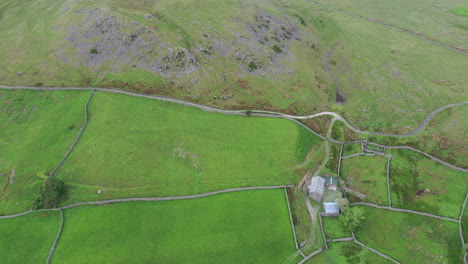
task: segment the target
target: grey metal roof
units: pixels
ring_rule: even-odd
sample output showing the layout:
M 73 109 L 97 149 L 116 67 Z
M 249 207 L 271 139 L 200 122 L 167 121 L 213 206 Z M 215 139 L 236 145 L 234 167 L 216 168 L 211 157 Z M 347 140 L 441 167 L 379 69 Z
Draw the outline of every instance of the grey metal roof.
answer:
M 318 177 L 313 177 L 309 186 L 309 192 L 316 192 L 321 194 L 322 196 L 324 191 L 325 180 L 321 177 L 316 176 Z
M 324 204 L 323 202 L 324 209 L 326 214 L 339 214 L 339 207 L 337 203 L 335 202 L 325 202 Z

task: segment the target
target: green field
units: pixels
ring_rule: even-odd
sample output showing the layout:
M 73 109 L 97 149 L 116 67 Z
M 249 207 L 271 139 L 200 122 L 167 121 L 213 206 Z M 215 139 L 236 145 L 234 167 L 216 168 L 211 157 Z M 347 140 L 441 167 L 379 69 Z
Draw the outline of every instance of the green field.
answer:
M 0 214 L 6 214 L 24 211 L 30 209 L 33 201 L 43 180 L 60 161 L 68 150 L 84 121 L 84 108 L 90 92 L 84 91 L 59 91 L 53 92 L 31 91 L 16 91 L 0 90 L 0 193 Z
M 352 242 L 345 242 L 329 243 L 329 249 L 315 256 L 305 263 L 308 264 L 313 264 L 317 263 L 324 264 L 339 264 L 358 263 L 381 264 L 392 263 L 391 261 L 387 260 L 368 250 L 363 248 L 351 241 Z
M 191 200 L 179 201 L 122 203 L 103 206 L 85 206 L 66 210 L 64 230 L 51 263 L 146 263 L 150 262 L 165 263 L 281 263 L 290 256 L 295 255 L 295 250 L 284 190 L 273 190 L 247 191 L 219 195 Z
M 57 233 L 60 223 L 60 213 L 55 211 L 29 213 L 28 215 L 10 219 L 0 219 L 0 254 L 2 263 L 16 264 L 45 263 L 46 260 Z
M 171 196 L 201 193 L 217 190 L 238 187 L 291 184 L 300 181 L 302 176 L 295 166 L 303 162 L 313 145 L 319 143 L 320 139 L 294 123 L 283 119 L 234 116 L 212 113 L 171 103 L 107 93 L 97 93 L 90 104 L 90 120 L 87 128 L 71 156 L 57 174 L 69 187 L 67 203 L 84 200 L 99 200 L 120 197 Z M 97 194 L 99 189 L 103 190 L 101 195 Z
M 352 236 L 351 232 L 347 231 L 342 223 L 339 218 L 323 217 L 322 216 L 322 221 L 324 228 L 325 236 L 327 240 L 337 239 L 342 238 L 350 237 Z
M 366 245 L 375 249 L 393 258 L 402 263 L 460 263 L 461 259 L 460 253 L 461 249 L 457 223 L 412 214 L 393 212 L 375 208 L 365 207 L 365 219 L 362 224 L 361 227 L 355 235 L 358 240 Z
M 458 7 L 451 10 L 454 14 L 466 17 L 468 18 L 468 6 L 463 6 L 465 7 Z
M 348 192 L 348 197 L 353 201 L 367 201 L 382 205 L 388 205 L 388 197 L 386 181 L 387 181 L 386 174 L 387 157 L 377 156 L 360 156 L 344 159 L 342 160 L 341 169 L 341 174 L 340 178 L 345 182 L 346 186 L 352 190 L 351 192 Z M 366 197 L 358 198 L 360 196 L 353 195 L 353 191 L 360 193 Z
M 391 174 L 390 178 L 392 197 L 392 204 L 396 207 L 416 210 L 453 218 L 458 219 L 468 186 L 467 178 L 465 173 L 454 170 L 433 161 L 420 154 L 406 150 L 393 150 L 389 152 L 393 157 L 391 161 Z

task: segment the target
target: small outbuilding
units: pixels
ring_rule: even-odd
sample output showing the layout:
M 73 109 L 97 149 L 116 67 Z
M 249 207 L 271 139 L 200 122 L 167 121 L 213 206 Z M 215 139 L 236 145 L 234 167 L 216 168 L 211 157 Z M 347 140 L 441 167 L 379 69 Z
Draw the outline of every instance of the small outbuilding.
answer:
M 339 216 L 340 210 L 338 204 L 339 203 L 333 202 L 325 202 L 324 204 L 323 202 L 324 212 L 322 215 L 330 217 L 335 217 Z
M 320 203 L 323 199 L 324 194 L 325 190 L 325 181 L 322 177 L 316 176 L 317 177 L 313 177 L 310 184 L 308 188 L 309 193 L 309 197 Z
M 330 175 L 325 175 L 321 177 L 325 180 L 325 187 L 329 189 L 330 190 L 334 190 L 335 192 L 338 188 L 338 178 L 335 178 Z

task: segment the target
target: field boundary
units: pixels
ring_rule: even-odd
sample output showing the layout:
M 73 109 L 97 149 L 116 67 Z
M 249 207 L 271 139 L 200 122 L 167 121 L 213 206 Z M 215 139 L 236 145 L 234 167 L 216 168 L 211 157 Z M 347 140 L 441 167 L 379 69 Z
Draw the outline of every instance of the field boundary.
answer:
M 431 214 L 423 212 L 416 211 L 407 209 L 396 208 L 387 206 L 381 206 L 376 204 L 365 202 L 356 202 L 354 203 L 349 204 L 352 205 L 359 205 L 377 208 L 380 209 L 388 210 L 397 212 L 410 213 L 425 216 L 454 222 L 459 223 L 460 221 L 456 219 Z
M 130 198 L 114 199 L 97 201 L 81 202 L 75 203 L 61 207 L 57 208 L 44 209 L 34 210 L 30 210 L 23 212 L 11 215 L 0 216 L 0 219 L 8 219 L 17 217 L 25 215 L 31 213 L 35 212 L 48 211 L 56 211 L 86 205 L 99 205 L 124 202 L 149 201 L 166 201 L 177 200 L 194 199 L 199 198 L 206 197 L 218 194 L 234 192 L 242 191 L 255 190 L 280 189 L 284 188 L 293 187 L 293 185 L 281 185 L 277 186 L 268 186 L 248 187 L 234 188 L 222 190 L 199 194 L 182 196 L 158 197 Z
M 322 247 L 321 249 L 320 247 L 319 249 L 315 251 L 306 257 L 302 260 L 297 263 L 298 264 L 302 264 L 309 260 L 309 259 L 323 251 Z
M 467 192 L 463 205 L 462 204 L 462 209 L 459 218 L 459 232 L 461 241 L 462 249 L 466 248 L 465 247 L 465 243 L 463 235 L 462 220 L 464 213 L 465 208 L 468 198 L 468 192 Z M 463 258 L 464 263 L 467 263 L 467 255 L 466 250 Z
M 429 39 L 415 34 L 403 29 L 384 23 L 379 22 L 363 16 L 351 13 L 335 8 L 318 3 L 308 0 L 304 0 L 304 1 L 315 5 L 321 7 L 334 11 L 351 16 L 370 22 L 375 24 L 380 25 L 399 32 L 419 39 L 430 43 L 450 50 L 463 55 L 468 56 L 468 53 L 466 53 L 462 51 L 439 42 L 435 41 Z
M 377 250 L 368 246 L 367 246 L 359 241 L 354 237 L 354 242 L 360 246 L 365 248 L 384 258 L 389 260 L 395 263 L 399 264 L 401 263 L 392 258 Z
M 392 157 L 393 156 L 389 154 L 387 155 L 386 155 L 388 159 L 387 162 L 386 170 L 386 174 L 387 182 L 386 180 L 387 185 L 388 201 L 388 206 L 391 207 L 392 207 L 391 193 L 390 184 L 390 164 Z
M 352 126 L 342 117 L 338 114 L 333 112 L 321 112 L 316 114 L 304 116 L 297 116 L 289 115 L 278 112 L 253 110 L 251 115 L 254 116 L 276 118 L 284 118 L 290 120 L 299 124 L 317 136 L 325 140 L 333 143 L 342 144 L 362 142 L 364 140 L 359 140 L 344 142 L 325 137 L 319 134 L 297 120 L 308 119 L 324 115 L 330 115 L 343 122 L 348 128 L 357 133 L 375 135 L 394 137 L 405 137 L 414 135 L 424 128 L 431 118 L 438 113 L 445 109 L 457 106 L 468 105 L 468 102 L 463 102 L 461 103 L 455 103 L 443 106 L 430 113 L 423 121 L 420 126 L 411 132 L 404 134 L 389 134 L 377 132 L 372 132 L 362 131 Z M 70 90 L 90 90 L 107 92 L 151 99 L 175 103 L 187 106 L 195 107 L 208 112 L 215 112 L 228 115 L 246 115 L 247 110 L 225 110 L 185 101 L 166 97 L 147 95 L 120 90 L 104 88 L 84 87 L 43 87 L 21 86 L 8 86 L 0 85 L 0 89 L 9 90 L 38 90 L 47 91 Z M 373 144 L 377 146 L 382 146 L 391 149 L 406 149 L 414 151 L 424 155 L 437 162 L 453 169 L 464 172 L 468 172 L 468 169 L 463 169 L 441 160 L 431 155 L 411 147 L 403 146 L 396 146 L 390 147 L 377 144 Z
M 52 171 L 49 176 L 51 177 L 55 176 L 56 173 L 61 167 L 74 149 L 79 140 L 84 132 L 87 126 L 89 119 L 89 114 L 88 110 L 89 104 L 91 100 L 96 92 L 94 89 L 93 91 L 90 95 L 85 105 L 85 120 L 82 127 L 81 128 L 74 141 L 70 147 L 68 151 L 60 162 Z
M 305 258 L 306 257 L 304 253 L 300 250 L 299 245 L 299 241 L 297 240 L 296 233 L 294 226 L 294 224 L 292 216 L 292 212 L 291 212 L 289 200 L 286 187 L 284 187 L 284 191 L 286 199 L 287 206 L 292 230 L 294 238 L 294 242 L 296 249 L 301 255 L 301 256 Z
M 46 261 L 46 264 L 50 264 L 50 262 L 57 245 L 62 232 L 63 232 L 64 216 L 63 211 L 64 210 L 60 209 L 61 221 L 58 232 L 53 244 L 52 245 L 51 250 L 50 248 L 49 254 Z
M 318 214 L 319 218 L 319 222 L 321 230 L 322 235 L 324 242 L 325 249 L 328 249 L 327 241 L 324 230 L 322 220 L 321 214 L 320 213 Z

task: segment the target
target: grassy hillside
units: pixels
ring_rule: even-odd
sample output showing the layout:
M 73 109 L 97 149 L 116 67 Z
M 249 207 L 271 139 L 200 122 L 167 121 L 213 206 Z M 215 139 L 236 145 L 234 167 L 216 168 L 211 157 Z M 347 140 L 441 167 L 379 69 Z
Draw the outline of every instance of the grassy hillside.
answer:
M 406 131 L 437 107 L 453 102 L 466 101 L 465 84 L 468 80 L 463 71 L 468 65 L 465 56 L 375 24 L 321 8 L 301 0 L 245 1 L 202 1 L 186 0 L 149 2 L 141 0 L 69 1 L 34 0 L 30 1 L 3 1 L 1 5 L 3 11 L 0 22 L 0 38 L 10 40 L 0 44 L 0 81 L 5 84 L 46 85 L 83 85 L 113 87 L 141 92 L 171 96 L 225 108 L 241 108 L 274 109 L 286 112 L 307 113 L 329 110 L 339 111 L 361 128 L 372 130 Z M 452 19 L 466 19 L 453 13 L 435 13 L 437 25 L 451 24 Z M 465 36 L 467 28 L 452 26 L 446 30 L 456 27 L 454 38 L 458 35 Z
M 60 222 L 60 216 L 58 211 L 50 211 L 48 212 L 41 212 L 31 213 L 17 218 L 0 220 L 0 255 L 3 263 L 18 264 L 41 263 L 45 263 L 50 249 L 57 234 Z
M 391 174 L 390 178 L 393 206 L 421 211 L 453 218 L 458 219 L 468 186 L 468 179 L 465 173 L 454 170 L 434 162 L 420 154 L 405 150 L 399 150 L 390 152 L 393 157 L 391 164 Z
M 457 223 L 412 214 L 393 212 L 380 209 L 365 207 L 365 219 L 356 235 L 357 239 L 368 246 L 376 249 L 402 263 L 459 263 L 461 259 L 460 253 L 461 249 Z
M 0 205 L 0 214 L 5 214 L 24 211 L 30 209 L 33 201 L 44 179 L 60 161 L 68 150 L 84 121 L 84 106 L 90 92 L 66 91 L 53 92 L 23 91 L 12 91 L 0 90 Z
M 468 20 L 454 14 L 464 15 L 463 11 L 467 3 L 462 0 L 447 1 L 425 0 L 414 0 L 409 2 L 404 0 L 388 1 L 368 0 L 360 1 L 338 0 L 318 0 L 313 2 L 315 2 L 332 7 L 358 15 L 407 31 L 429 39 L 438 41 L 442 43 L 459 49 L 468 53 L 468 35 L 466 34 L 468 27 Z
M 170 103 L 142 98 L 106 93 L 97 93 L 90 104 L 90 120 L 87 128 L 75 149 L 65 164 L 57 173 L 57 177 L 62 178 L 70 186 L 67 202 L 95 199 L 99 200 L 118 197 L 168 196 L 185 195 L 238 187 L 291 184 L 300 181 L 304 168 L 295 166 L 305 161 L 308 153 L 315 144 L 319 144 L 321 140 L 303 128 L 288 120 L 271 118 L 261 118 L 242 116 L 228 116 Z M 102 189 L 102 195 L 98 195 L 98 189 Z
M 65 210 L 66 225 L 51 263 L 79 263 L 88 262 L 111 263 L 126 263 L 130 262 L 143 263 L 153 262 L 164 263 L 281 263 L 295 252 L 294 241 L 290 225 L 284 190 L 260 190 L 225 194 L 191 200 L 179 201 L 122 203 L 104 206 L 87 206 Z

